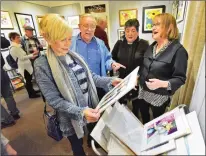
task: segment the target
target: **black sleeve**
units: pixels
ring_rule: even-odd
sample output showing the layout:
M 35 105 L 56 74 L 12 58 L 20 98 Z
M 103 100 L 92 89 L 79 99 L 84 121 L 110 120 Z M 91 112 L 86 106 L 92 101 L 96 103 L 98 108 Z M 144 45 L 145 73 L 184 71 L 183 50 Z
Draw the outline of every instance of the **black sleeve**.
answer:
M 118 62 L 119 60 L 118 59 L 118 55 L 120 43 L 121 42 L 123 41 L 119 40 L 118 40 L 114 46 L 114 47 L 112 51 L 112 59 Z
M 9 47 L 10 45 L 10 41 L 5 38 L 6 37 L 1 36 L 1 49 L 4 49 Z
M 149 47 L 149 42 L 145 40 L 142 40 L 141 45 L 140 45 L 142 50 L 141 51 L 142 55 L 142 59 L 139 61 L 141 61 L 140 66 L 138 73 L 138 75 L 141 75 L 142 69 L 143 71 L 143 67 L 144 55 L 145 53 Z
M 141 48 L 140 52 L 142 57 L 141 58 L 139 61 L 140 61 L 139 66 L 140 64 L 140 68 L 142 66 L 144 58 L 144 55 L 149 46 L 149 44 L 146 40 L 142 40 L 142 42 L 140 44 L 140 50 Z
M 173 65 L 173 70 L 172 77 L 169 81 L 171 85 L 171 95 L 173 95 L 177 89 L 181 87 L 181 85 L 183 85 L 184 84 L 186 80 L 187 64 L 188 58 L 188 54 L 186 50 L 185 50 L 183 46 L 182 48 L 179 49 L 176 53 L 172 61 Z
M 3 69 L 3 67 L 5 63 L 5 62 L 1 53 L 1 69 Z

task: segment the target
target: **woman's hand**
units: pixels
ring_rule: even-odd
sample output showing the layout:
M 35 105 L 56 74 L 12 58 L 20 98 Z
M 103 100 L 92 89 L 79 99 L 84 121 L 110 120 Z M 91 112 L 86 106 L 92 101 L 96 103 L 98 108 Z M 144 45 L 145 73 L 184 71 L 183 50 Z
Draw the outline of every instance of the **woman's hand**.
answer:
M 159 88 L 167 88 L 168 86 L 169 81 L 168 83 L 168 81 L 164 81 L 157 79 L 149 79 L 149 82 L 145 81 L 147 82 L 145 82 L 147 86 L 150 90 L 155 90 Z
M 6 143 L 5 150 L 7 151 L 8 155 L 17 155 L 17 153 L 12 147 L 9 143 L 7 145 Z
M 91 123 L 91 122 L 95 122 L 98 121 L 98 120 L 100 116 L 99 110 L 97 109 L 87 108 L 83 110 L 84 117 L 85 117 L 87 121 Z
M 124 79 L 116 78 L 112 80 L 112 85 L 115 86 L 120 83 L 120 82 Z

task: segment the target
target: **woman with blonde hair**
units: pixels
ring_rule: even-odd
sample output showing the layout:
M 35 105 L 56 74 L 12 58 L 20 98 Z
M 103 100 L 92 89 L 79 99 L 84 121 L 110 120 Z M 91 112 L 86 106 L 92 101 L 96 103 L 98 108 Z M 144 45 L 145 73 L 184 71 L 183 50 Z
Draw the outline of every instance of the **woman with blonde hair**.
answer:
M 188 55 L 185 49 L 178 40 L 178 30 L 175 18 L 170 14 L 164 13 L 158 15 L 154 17 L 153 22 L 152 32 L 152 36 L 155 41 L 151 44 L 147 50 L 144 55 L 143 65 L 140 67 L 139 76 L 139 91 L 138 98 L 143 121 L 144 124 L 150 121 L 149 107 L 151 107 L 153 113 L 153 117 L 155 118 L 161 115 L 165 112 L 166 107 L 170 104 L 170 98 L 180 86 L 184 84 L 186 80 L 186 76 Z
M 82 58 L 82 57 L 75 53 L 69 50 L 71 44 L 72 30 L 68 25 L 66 21 L 56 14 L 48 14 L 43 17 L 40 24 L 41 33 L 48 43 L 48 46 L 46 55 L 39 58 L 34 62 L 36 80 L 38 84 L 43 95 L 50 106 L 57 112 L 57 116 L 59 123 L 63 136 L 67 137 L 71 144 L 72 149 L 74 155 L 85 155 L 83 148 L 83 137 L 85 132 L 86 124 L 90 122 L 95 122 L 99 119 L 100 115 L 99 111 L 95 109 L 95 108 L 99 101 L 97 95 L 96 86 L 101 87 L 107 91 L 112 87 L 111 84 L 115 85 L 119 83 L 119 79 L 114 79 L 107 77 L 101 77 L 95 74 L 90 72 L 88 66 Z

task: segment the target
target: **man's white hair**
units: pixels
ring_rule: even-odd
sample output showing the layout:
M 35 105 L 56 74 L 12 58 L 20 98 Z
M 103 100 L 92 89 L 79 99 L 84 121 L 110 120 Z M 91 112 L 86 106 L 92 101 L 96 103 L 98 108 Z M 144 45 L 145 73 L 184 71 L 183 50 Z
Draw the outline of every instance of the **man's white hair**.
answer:
M 87 14 L 84 14 L 80 15 L 80 19 L 79 22 L 81 24 L 83 19 L 86 17 L 90 17 L 94 19 L 96 25 L 96 20 L 94 16 L 91 14 L 85 13 Z

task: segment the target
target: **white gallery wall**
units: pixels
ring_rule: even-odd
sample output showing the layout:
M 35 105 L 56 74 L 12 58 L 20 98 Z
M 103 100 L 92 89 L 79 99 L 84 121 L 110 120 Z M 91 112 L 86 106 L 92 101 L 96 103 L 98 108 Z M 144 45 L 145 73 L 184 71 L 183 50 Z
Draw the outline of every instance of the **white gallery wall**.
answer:
M 81 13 L 81 8 L 79 3 L 74 3 L 76 4 L 72 4 L 63 6 L 51 7 L 50 9 L 50 13 L 57 13 L 64 16 L 65 18 L 69 16 L 73 16 L 80 15 Z
M 190 105 L 190 111 L 196 111 L 199 120 L 200 126 L 203 134 L 204 140 L 205 138 L 205 83 L 206 79 L 205 74 L 205 47 L 204 47 L 202 55 L 202 57 L 198 73 L 195 85 L 194 87 L 192 99 Z

